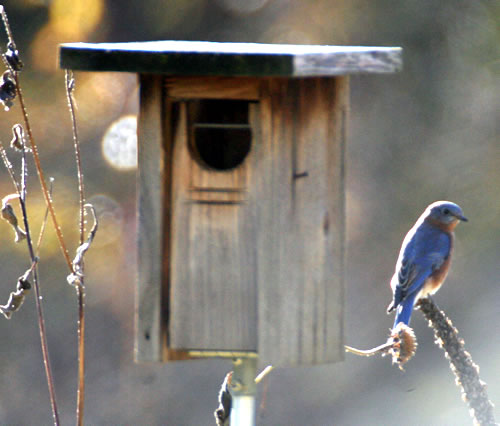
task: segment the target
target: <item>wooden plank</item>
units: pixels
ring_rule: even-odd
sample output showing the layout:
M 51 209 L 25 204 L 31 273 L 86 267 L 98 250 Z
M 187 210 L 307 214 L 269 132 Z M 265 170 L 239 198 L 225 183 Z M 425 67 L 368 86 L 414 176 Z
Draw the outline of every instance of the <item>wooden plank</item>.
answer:
M 135 357 L 136 361 L 161 361 L 164 343 L 164 325 L 162 321 L 162 285 L 163 265 L 162 261 L 163 239 L 162 233 L 163 227 L 163 179 L 164 161 L 162 117 L 162 91 L 161 76 L 141 75 L 140 80 L 140 110 L 138 122 L 138 276 L 136 292 L 136 326 Z
M 170 220 L 170 195 L 171 167 L 170 146 L 164 142 L 163 93 L 164 84 L 162 76 L 140 75 L 140 109 L 138 121 L 138 248 L 138 276 L 136 294 L 135 324 L 136 328 L 135 349 L 135 361 L 140 362 L 157 362 L 169 360 L 188 359 L 188 353 L 171 350 L 167 347 L 167 326 L 169 310 L 168 296 L 169 276 L 168 271 Z
M 158 73 L 181 76 L 195 75 L 202 76 L 283 76 L 294 77 L 343 75 L 353 73 L 383 73 L 400 71 L 402 64 L 402 49 L 397 47 L 330 46 L 318 45 L 307 45 L 197 42 L 181 41 L 159 41 L 155 42 L 90 44 L 86 43 L 68 43 L 60 46 L 60 68 L 93 71 L 116 71 L 146 73 Z
M 231 77 L 197 77 L 187 76 L 185 77 L 170 77 L 166 78 L 166 85 L 170 98 L 185 99 L 231 99 L 258 100 L 259 94 L 260 83 L 258 79 L 241 77 L 237 78 Z
M 256 288 L 254 207 L 255 203 L 250 197 L 241 203 L 216 202 L 204 203 L 197 198 L 203 189 L 219 198 L 224 191 L 230 198 L 239 195 L 243 180 L 253 167 L 252 152 L 238 169 L 230 171 L 218 171 L 203 169 L 189 153 L 187 135 L 187 102 L 179 102 L 180 114 L 174 138 L 175 142 L 173 156 L 174 171 L 173 186 L 172 249 L 171 274 L 171 303 L 170 346 L 177 349 L 190 350 L 231 351 L 255 351 L 257 345 L 256 322 Z M 254 145 L 258 145 L 259 131 L 256 127 L 253 133 Z
M 294 75 L 307 77 L 314 76 L 327 76 L 366 73 L 391 73 L 400 71 L 402 68 L 402 58 L 400 50 L 390 49 L 392 50 L 373 50 L 344 52 L 335 54 L 312 53 L 294 57 Z
M 344 173 L 345 127 L 348 97 L 347 78 L 329 79 L 312 79 L 284 80 L 278 79 L 270 80 L 263 90 L 261 105 L 262 129 L 262 170 L 267 171 L 256 176 L 258 188 L 255 196 L 262 201 L 257 212 L 259 235 L 257 241 L 259 338 L 258 343 L 259 363 L 286 366 L 318 364 L 337 361 L 343 359 L 343 267 L 344 245 Z

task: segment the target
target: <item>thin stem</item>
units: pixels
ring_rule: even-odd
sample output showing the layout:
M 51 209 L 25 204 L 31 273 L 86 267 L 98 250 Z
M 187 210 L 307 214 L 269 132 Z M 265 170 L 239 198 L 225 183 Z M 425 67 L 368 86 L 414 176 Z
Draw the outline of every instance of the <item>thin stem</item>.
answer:
M 263 369 L 257 376 L 255 379 L 255 383 L 258 384 L 272 371 L 273 367 L 272 365 L 269 365 Z
M 83 426 L 85 391 L 85 292 L 83 270 L 83 257 L 82 259 L 80 283 L 75 286 L 77 294 L 78 312 L 78 380 L 77 401 L 76 422 L 78 426 Z M 81 158 L 81 154 L 75 112 L 73 96 L 74 82 L 73 73 L 67 70 L 65 72 L 65 84 L 69 110 L 71 118 L 75 156 L 77 170 L 79 199 L 79 223 L 80 247 L 84 242 L 85 237 L 84 233 L 85 231 L 84 212 L 85 207 L 84 185 Z
M 65 244 L 61 228 L 58 223 L 52 200 L 46 183 L 45 178 L 40 161 L 37 146 L 34 139 L 32 131 L 19 82 L 18 73 L 14 72 L 14 78 L 16 86 L 16 89 L 28 137 L 41 187 L 47 206 L 49 210 L 57 237 L 67 265 L 71 272 L 74 272 L 72 262 Z
M 60 424 L 53 378 L 47 342 L 44 317 L 42 303 L 42 298 L 39 284 L 38 273 L 38 264 L 33 271 L 33 281 L 35 290 L 39 329 L 40 335 L 43 359 L 47 380 L 51 404 L 54 422 L 56 426 Z M 22 165 L 22 181 L 20 195 L 20 202 L 25 229 L 28 248 L 32 263 L 36 262 L 36 258 L 32 242 L 26 206 L 26 156 L 26 150 L 23 146 Z
M 83 287 L 79 285 L 76 285 L 78 309 L 78 379 L 77 402 L 77 409 L 76 414 L 78 426 L 83 426 L 84 403 L 85 397 L 85 314 L 84 308 L 85 304 L 85 295 Z
M 36 248 L 36 256 L 38 256 L 43 237 L 46 227 L 48 216 L 48 212 L 49 214 L 48 208 L 46 208 L 39 235 Z M 52 184 L 53 180 L 51 177 L 50 184 L 49 194 L 52 195 Z
M 39 283 L 37 265 L 33 271 L 33 281 L 35 290 L 38 319 L 42 351 L 43 361 L 47 378 L 50 398 L 54 421 L 54 425 L 59 425 L 59 418 L 52 372 L 51 368 L 46 335 L 43 308 L 41 302 L 41 293 Z M 19 198 L 25 229 L 28 248 L 32 265 L 37 263 L 37 258 L 33 249 L 27 213 L 26 204 L 26 154 L 24 148 L 22 159 L 22 171 L 21 186 L 15 178 L 11 163 L 9 161 L 2 143 L 0 141 L 0 153 L 15 187 Z M 39 240 L 42 238 L 41 234 Z
M 58 224 L 50 195 L 49 194 L 40 162 L 37 147 L 34 140 L 25 105 L 21 89 L 17 71 L 13 69 L 13 73 L 17 93 L 30 143 L 37 171 L 44 196 L 53 221 L 57 236 L 67 264 L 71 272 L 73 272 L 73 266 L 63 240 L 62 232 Z M 36 266 L 33 272 L 33 281 L 35 290 L 39 329 L 40 334 L 43 359 L 47 380 L 53 416 L 55 426 L 60 424 L 55 392 L 54 384 L 47 343 L 44 317 L 41 299 L 42 299 L 38 277 L 38 266 Z M 9 171 L 19 196 L 25 229 L 27 242 L 29 253 L 32 263 L 36 261 L 29 225 L 26 206 L 26 179 L 27 175 L 26 156 L 26 148 L 23 144 L 22 153 L 22 163 L 21 188 L 16 180 L 12 170 Z M 4 7 L 0 4 L 0 13 L 9 42 L 10 46 L 15 50 L 15 43 Z M 6 159 L 5 151 L 3 149 L 3 155 Z
M 0 5 L 0 13 L 2 18 L 9 42 L 15 49 L 15 44 L 6 13 L 4 8 L 3 5 Z
M 0 154 L 11 179 L 18 195 L 21 197 L 21 190 L 18 182 L 16 179 L 13 169 L 12 165 L 9 160 L 6 152 L 2 142 L 0 140 Z
M 68 102 L 68 106 L 71 117 L 74 147 L 78 181 L 79 199 L 79 212 L 80 210 L 79 218 L 80 246 L 84 241 L 84 207 L 85 203 L 84 190 L 84 184 L 81 160 L 81 154 L 76 119 L 73 96 L 74 82 L 73 73 L 67 70 L 65 72 L 66 91 Z
M 393 347 L 393 342 L 387 342 L 383 344 L 374 348 L 367 350 L 362 350 L 358 349 L 345 345 L 344 346 L 346 352 L 349 352 L 359 356 L 372 356 L 379 353 L 386 353 L 390 351 Z

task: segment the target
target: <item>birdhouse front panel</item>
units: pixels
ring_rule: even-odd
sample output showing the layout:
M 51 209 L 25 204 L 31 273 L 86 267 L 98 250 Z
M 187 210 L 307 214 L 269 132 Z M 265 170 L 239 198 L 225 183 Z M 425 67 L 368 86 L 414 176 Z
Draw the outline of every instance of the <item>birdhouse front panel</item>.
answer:
M 249 351 L 263 354 L 263 359 L 276 365 L 305 364 L 334 361 L 342 357 L 341 336 L 343 214 L 343 156 L 347 107 L 347 78 L 333 79 L 261 79 L 252 99 L 244 99 L 230 91 L 213 94 L 211 90 L 203 91 L 201 86 L 211 87 L 211 78 L 187 79 L 197 87 L 195 94 L 179 93 L 188 84 L 182 79 L 166 80 L 166 143 L 171 154 L 171 192 L 170 255 L 168 348 L 183 351 Z M 254 81 L 246 79 L 239 84 L 251 86 L 247 93 L 256 85 Z M 230 87 L 239 86 L 237 78 L 224 81 Z
M 232 99 L 231 92 L 224 97 L 220 91 L 214 100 L 211 90 L 204 93 L 200 86 L 191 96 L 179 95 L 178 84 L 181 88 L 187 83 L 180 79 L 166 80 L 167 121 L 171 126 L 170 139 L 165 142 L 172 145 L 172 218 L 170 238 L 170 303 L 169 346 L 178 350 L 257 351 L 257 331 L 256 240 L 255 229 L 256 207 L 252 182 L 252 172 L 258 167 L 257 154 L 260 145 L 259 104 L 255 99 Z M 212 86 L 205 80 L 206 88 Z

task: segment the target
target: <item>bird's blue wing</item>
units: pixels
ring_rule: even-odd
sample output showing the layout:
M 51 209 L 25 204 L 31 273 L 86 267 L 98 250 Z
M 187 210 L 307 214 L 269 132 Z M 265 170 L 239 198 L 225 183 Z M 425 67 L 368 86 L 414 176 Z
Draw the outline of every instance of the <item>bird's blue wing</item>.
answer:
M 394 298 L 391 308 L 399 308 L 396 317 L 397 322 L 400 314 L 404 314 L 403 319 L 409 320 L 416 296 L 432 273 L 442 265 L 445 260 L 449 255 L 451 248 L 451 239 L 449 235 L 433 227 L 426 226 L 426 224 L 422 224 L 404 243 L 398 261 L 398 268 L 395 274 L 397 281 L 394 291 Z

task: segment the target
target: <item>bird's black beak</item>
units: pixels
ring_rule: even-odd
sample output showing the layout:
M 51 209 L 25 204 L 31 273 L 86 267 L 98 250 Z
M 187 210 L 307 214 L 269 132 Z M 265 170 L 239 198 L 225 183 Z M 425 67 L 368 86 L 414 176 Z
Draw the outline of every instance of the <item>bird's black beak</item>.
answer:
M 467 222 L 468 222 L 468 220 L 465 216 L 461 215 L 457 216 L 457 217 L 460 221 Z

